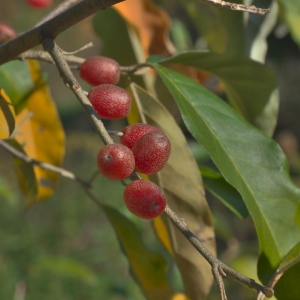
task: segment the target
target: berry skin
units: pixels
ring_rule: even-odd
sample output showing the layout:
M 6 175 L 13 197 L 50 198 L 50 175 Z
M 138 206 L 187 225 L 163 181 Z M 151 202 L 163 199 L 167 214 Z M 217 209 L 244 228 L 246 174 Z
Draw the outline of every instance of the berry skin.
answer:
M 137 123 L 130 126 L 125 127 L 122 131 L 124 135 L 120 138 L 121 144 L 122 144 L 126 146 L 130 149 L 132 149 L 137 140 L 142 136 L 147 133 L 153 131 L 164 132 L 159 129 L 153 126 L 146 124 L 141 123 Z
M 4 24 L 0 24 L 0 43 L 2 42 L 6 42 L 10 40 L 15 38 L 16 36 L 16 35 L 15 31 L 8 26 Z
M 127 147 L 120 144 L 110 144 L 100 149 L 97 159 L 97 163 L 100 173 L 106 177 L 110 179 L 117 180 L 125 179 L 131 175 L 133 171 L 135 166 L 134 157 L 132 151 Z
M 45 9 L 51 6 L 52 4 L 52 0 L 26 0 L 28 4 L 32 6 L 33 7 L 40 9 Z
M 141 179 L 133 181 L 127 185 L 124 191 L 123 197 L 124 197 L 125 204 L 130 212 L 139 217 L 145 219 L 152 219 L 157 217 L 162 214 L 166 206 L 166 198 L 164 194 L 160 188 L 155 184 L 148 180 Z
M 91 85 L 95 86 L 103 84 L 110 84 L 115 85 L 119 82 L 120 76 L 120 66 L 117 61 L 106 57 L 99 56 L 91 57 L 84 61 L 80 68 L 80 77 Z
M 129 93 L 125 90 L 119 87 L 112 85 L 108 84 L 104 84 L 93 88 L 90 90 L 88 97 L 92 104 L 95 109 L 100 117 L 106 119 L 120 119 L 126 117 L 130 113 L 131 105 L 131 97 Z
M 171 149 L 171 145 L 169 140 L 162 132 L 153 131 L 146 134 L 139 138 L 133 147 L 132 151 L 134 155 L 135 159 L 135 171 L 145 174 L 151 174 L 155 173 L 159 171 L 164 167 L 167 162 L 170 155 Z

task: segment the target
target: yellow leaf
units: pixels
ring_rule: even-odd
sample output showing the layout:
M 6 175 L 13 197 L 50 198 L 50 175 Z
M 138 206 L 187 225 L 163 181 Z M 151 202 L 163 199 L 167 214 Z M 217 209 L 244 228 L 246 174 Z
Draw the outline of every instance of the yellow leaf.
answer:
M 181 293 L 178 293 L 174 294 L 174 295 L 171 300 L 189 300 L 189 298 L 185 295 Z
M 15 127 L 15 113 L 14 108 L 9 98 L 6 94 L 4 90 L 0 88 L 0 139 L 5 139 L 9 137 L 12 133 Z
M 158 217 L 154 219 L 154 224 L 155 230 L 160 240 L 164 246 L 169 252 L 173 257 L 174 255 L 174 254 L 168 232 L 166 227 L 161 218 L 162 217 Z
M 159 54 L 167 56 L 173 55 L 176 51 L 169 38 L 170 22 L 169 16 L 160 8 L 150 0 L 127 0 L 113 6 L 123 17 L 130 25 L 134 27 L 138 34 L 144 53 L 144 60 L 151 54 Z
M 35 88 L 28 98 L 26 106 L 16 118 L 16 125 L 18 128 L 15 138 L 23 147 L 27 155 L 38 160 L 49 163 L 56 166 L 61 166 L 65 151 L 65 136 L 54 102 L 51 97 L 49 89 L 41 75 L 39 64 L 33 60 L 28 60 L 32 78 L 35 84 Z M 54 192 L 59 180 L 59 175 L 55 173 L 41 169 L 35 166 L 34 169 L 38 184 L 38 193 L 36 201 L 42 200 L 51 196 Z M 33 201 L 27 202 L 27 205 L 31 205 Z M 33 114 L 29 119 L 28 114 Z

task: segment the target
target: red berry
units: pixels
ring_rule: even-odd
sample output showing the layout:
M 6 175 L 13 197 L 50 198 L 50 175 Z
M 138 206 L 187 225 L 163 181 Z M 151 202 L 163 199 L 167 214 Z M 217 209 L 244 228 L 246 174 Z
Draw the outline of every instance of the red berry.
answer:
M 0 43 L 2 42 L 6 42 L 16 37 L 16 35 L 15 31 L 6 25 L 4 24 L 0 24 Z
M 159 171 L 164 167 L 168 160 L 171 150 L 171 145 L 169 140 L 162 132 L 153 131 L 146 134 L 139 138 L 133 147 L 132 151 L 134 155 L 135 159 L 135 171 L 145 174 L 151 174 L 155 173 Z
M 119 87 L 112 85 L 108 84 L 104 84 L 93 88 L 90 90 L 88 97 L 92 104 L 95 109 L 100 117 L 106 119 L 120 119 L 126 117 L 130 113 L 131 105 L 131 97 L 129 93 L 125 90 Z
M 130 212 L 139 217 L 145 219 L 152 219 L 157 217 L 162 214 L 166 206 L 166 197 L 162 191 L 157 185 L 150 181 L 142 179 L 138 180 L 135 180 L 128 184 L 125 189 L 123 195 L 125 202 L 125 204 Z
M 42 9 L 47 8 L 52 5 L 52 0 L 26 0 L 28 4 L 32 6 L 33 7 Z
M 99 56 L 95 56 L 89 58 L 82 63 L 80 70 L 80 77 L 91 85 L 96 86 L 102 84 L 110 84 L 114 85 L 118 83 L 120 78 L 120 66 L 117 61 L 106 57 Z
M 142 136 L 147 133 L 153 131 L 164 132 L 159 129 L 153 126 L 146 124 L 141 123 L 137 123 L 130 126 L 125 127 L 122 131 L 124 135 L 120 138 L 121 143 L 126 146 L 130 149 L 132 149 L 137 140 Z
M 125 179 L 131 175 L 133 171 L 135 166 L 134 157 L 132 151 L 127 147 L 120 144 L 109 144 L 100 150 L 97 159 L 97 163 L 100 173 L 106 177 L 110 179 L 117 180 Z

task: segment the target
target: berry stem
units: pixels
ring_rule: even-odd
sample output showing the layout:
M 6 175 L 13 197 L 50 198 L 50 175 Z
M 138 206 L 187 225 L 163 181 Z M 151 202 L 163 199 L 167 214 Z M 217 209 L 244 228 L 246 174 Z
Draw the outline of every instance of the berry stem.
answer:
M 122 137 L 124 135 L 123 132 L 115 131 L 111 131 L 107 130 L 107 131 L 110 135 L 119 136 L 117 137 Z

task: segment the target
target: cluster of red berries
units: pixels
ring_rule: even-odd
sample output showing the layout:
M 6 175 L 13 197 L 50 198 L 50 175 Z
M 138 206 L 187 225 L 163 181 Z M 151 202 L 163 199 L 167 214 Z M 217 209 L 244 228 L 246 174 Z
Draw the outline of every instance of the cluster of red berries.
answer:
M 171 145 L 169 140 L 161 130 L 150 125 L 138 123 L 130 126 L 125 127 L 122 131 L 121 144 L 110 144 L 101 149 L 97 158 L 97 164 L 100 172 L 106 177 L 115 180 L 121 180 L 129 177 L 135 171 L 144 174 L 153 174 L 161 170 L 167 162 L 171 151 Z M 120 76 L 120 65 L 115 61 L 106 57 L 96 56 L 88 59 L 80 66 L 80 77 L 90 84 L 95 86 L 89 93 L 88 97 L 99 116 L 106 119 L 118 119 L 126 117 L 130 113 L 131 103 L 131 97 L 129 93 L 123 89 L 114 85 L 118 83 Z M 134 214 L 145 219 L 151 219 L 157 217 L 164 211 L 166 204 L 166 197 L 159 187 L 151 181 L 142 179 L 133 181 L 127 185 L 124 191 L 124 198 L 127 208 Z

